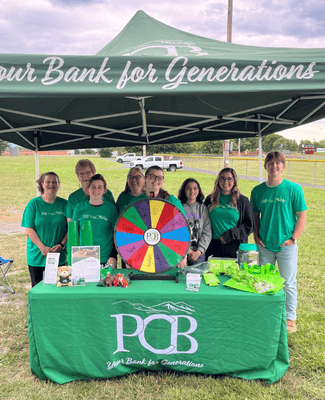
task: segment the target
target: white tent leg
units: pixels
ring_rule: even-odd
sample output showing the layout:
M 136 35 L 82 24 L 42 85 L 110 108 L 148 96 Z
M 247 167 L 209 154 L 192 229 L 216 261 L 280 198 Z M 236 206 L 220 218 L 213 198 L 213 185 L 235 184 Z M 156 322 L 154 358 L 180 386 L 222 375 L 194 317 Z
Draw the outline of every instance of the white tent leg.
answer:
M 35 164 L 36 180 L 39 178 L 39 164 L 38 147 L 37 132 L 36 130 L 34 135 L 35 153 Z M 37 185 L 36 186 L 36 196 L 39 196 L 40 194 L 38 190 Z
M 263 181 L 263 176 L 262 159 L 262 139 L 261 128 L 261 124 L 259 121 L 258 126 L 258 140 L 259 158 L 259 182 L 262 183 Z M 260 114 L 259 115 L 258 113 L 257 118 L 260 119 Z
M 263 181 L 263 175 L 262 158 L 262 136 L 260 132 L 258 135 L 259 154 L 259 182 L 262 183 Z

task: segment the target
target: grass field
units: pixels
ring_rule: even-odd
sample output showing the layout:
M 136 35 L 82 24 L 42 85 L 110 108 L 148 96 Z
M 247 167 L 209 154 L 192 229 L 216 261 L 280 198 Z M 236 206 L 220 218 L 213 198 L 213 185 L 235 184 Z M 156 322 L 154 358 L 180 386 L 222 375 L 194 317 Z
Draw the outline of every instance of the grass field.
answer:
M 323 189 L 303 188 L 308 207 L 306 228 L 299 242 L 298 291 L 299 295 L 298 314 L 298 333 L 289 336 L 290 367 L 282 379 L 277 383 L 270 385 L 262 381 L 250 381 L 224 376 L 211 376 L 175 373 L 166 371 L 154 372 L 141 372 L 116 379 L 107 380 L 77 381 L 60 386 L 51 382 L 41 381 L 30 373 L 29 360 L 27 297 L 30 283 L 25 256 L 26 234 L 5 234 L 0 232 L 0 255 L 5 258 L 15 258 L 9 277 L 16 294 L 11 294 L 8 290 L 0 289 L 0 398 L 13 400 L 18 399 L 133 399 L 159 400 L 180 399 L 224 399 L 259 400 L 264 399 L 325 400 L 325 309 L 324 225 L 325 193 Z M 36 195 L 34 157 L 1 157 L 0 224 L 20 223 L 22 213 L 27 202 Z M 58 195 L 65 198 L 79 187 L 74 171 L 78 157 L 40 157 L 40 172 L 55 171 L 60 176 L 61 186 Z M 115 198 L 123 190 L 128 169 L 113 162 L 105 159 L 93 158 L 98 172 L 103 174 Z M 177 171 L 176 173 L 166 172 L 164 186 L 171 193 L 176 195 L 183 180 L 192 176 L 199 180 L 206 196 L 213 188 L 214 176 L 195 172 Z M 243 194 L 249 197 L 252 189 L 258 182 L 239 180 L 239 186 Z

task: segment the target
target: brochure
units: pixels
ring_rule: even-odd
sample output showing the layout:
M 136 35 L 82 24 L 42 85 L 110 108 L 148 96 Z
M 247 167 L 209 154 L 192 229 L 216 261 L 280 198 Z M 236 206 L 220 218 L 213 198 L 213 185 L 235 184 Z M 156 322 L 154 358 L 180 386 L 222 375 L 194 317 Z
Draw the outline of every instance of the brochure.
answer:
M 71 250 L 72 282 L 79 280 L 83 278 L 85 282 L 98 282 L 100 278 L 100 246 L 73 246 Z
M 44 270 L 43 283 L 45 284 L 49 284 L 56 285 L 57 283 L 57 270 L 59 263 L 60 253 L 48 253 L 46 259 L 45 272 Z

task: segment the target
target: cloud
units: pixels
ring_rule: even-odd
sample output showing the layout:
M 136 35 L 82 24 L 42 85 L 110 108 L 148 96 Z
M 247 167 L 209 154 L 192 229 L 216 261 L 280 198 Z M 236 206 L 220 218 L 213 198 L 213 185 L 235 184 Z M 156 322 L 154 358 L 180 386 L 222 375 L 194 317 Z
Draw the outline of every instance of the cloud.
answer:
M 184 0 L 166 1 L 159 3 L 159 7 L 152 1 L 144 0 L 140 3 L 134 0 L 121 0 L 117 3 L 110 0 L 28 0 L 1 0 L 0 5 L 0 52 L 9 53 L 72 54 L 95 54 L 118 34 L 140 8 L 153 17 L 176 28 L 198 35 L 225 41 L 227 37 L 227 20 L 228 2 L 224 0 L 207 0 L 193 3 Z M 257 2 L 253 0 L 235 0 L 233 8 L 233 42 L 239 44 L 262 46 L 309 47 L 324 47 L 325 32 L 324 28 L 325 12 L 322 3 L 314 0 L 287 1 L 271 0 Z
M 147 0 L 121 0 L 117 1 L 109 0 L 0 0 L 0 53 L 10 53 L 90 55 L 95 54 L 114 38 L 124 27 L 140 8 L 152 17 L 164 23 L 193 34 L 223 41 L 227 41 L 227 24 L 228 2 L 224 0 L 206 0 L 198 2 L 191 2 L 183 0 L 168 0 L 158 3 Z M 257 0 L 235 0 L 233 6 L 233 20 L 232 39 L 233 43 L 253 46 L 278 47 L 324 48 L 325 38 L 325 9 L 322 1 L 316 0 Z

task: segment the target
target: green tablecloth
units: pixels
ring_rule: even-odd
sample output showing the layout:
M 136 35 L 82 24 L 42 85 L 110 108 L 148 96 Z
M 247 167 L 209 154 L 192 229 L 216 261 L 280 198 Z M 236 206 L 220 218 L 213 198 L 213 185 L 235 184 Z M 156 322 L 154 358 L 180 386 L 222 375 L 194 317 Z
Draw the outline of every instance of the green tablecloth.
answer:
M 165 369 L 206 374 L 225 374 L 248 379 L 264 379 L 271 383 L 281 378 L 289 366 L 285 311 L 285 295 L 282 290 L 275 295 L 268 295 L 247 293 L 221 286 L 208 288 L 202 279 L 200 292 L 186 292 L 185 277 L 181 275 L 179 284 L 172 281 L 132 281 L 129 288 L 111 288 L 99 287 L 94 283 L 89 283 L 84 287 L 61 287 L 39 284 L 30 290 L 28 295 L 30 355 L 31 370 L 41 379 L 48 379 L 61 384 L 78 379 L 101 378 L 111 378 L 143 369 L 152 370 Z M 229 278 L 220 276 L 221 283 Z

